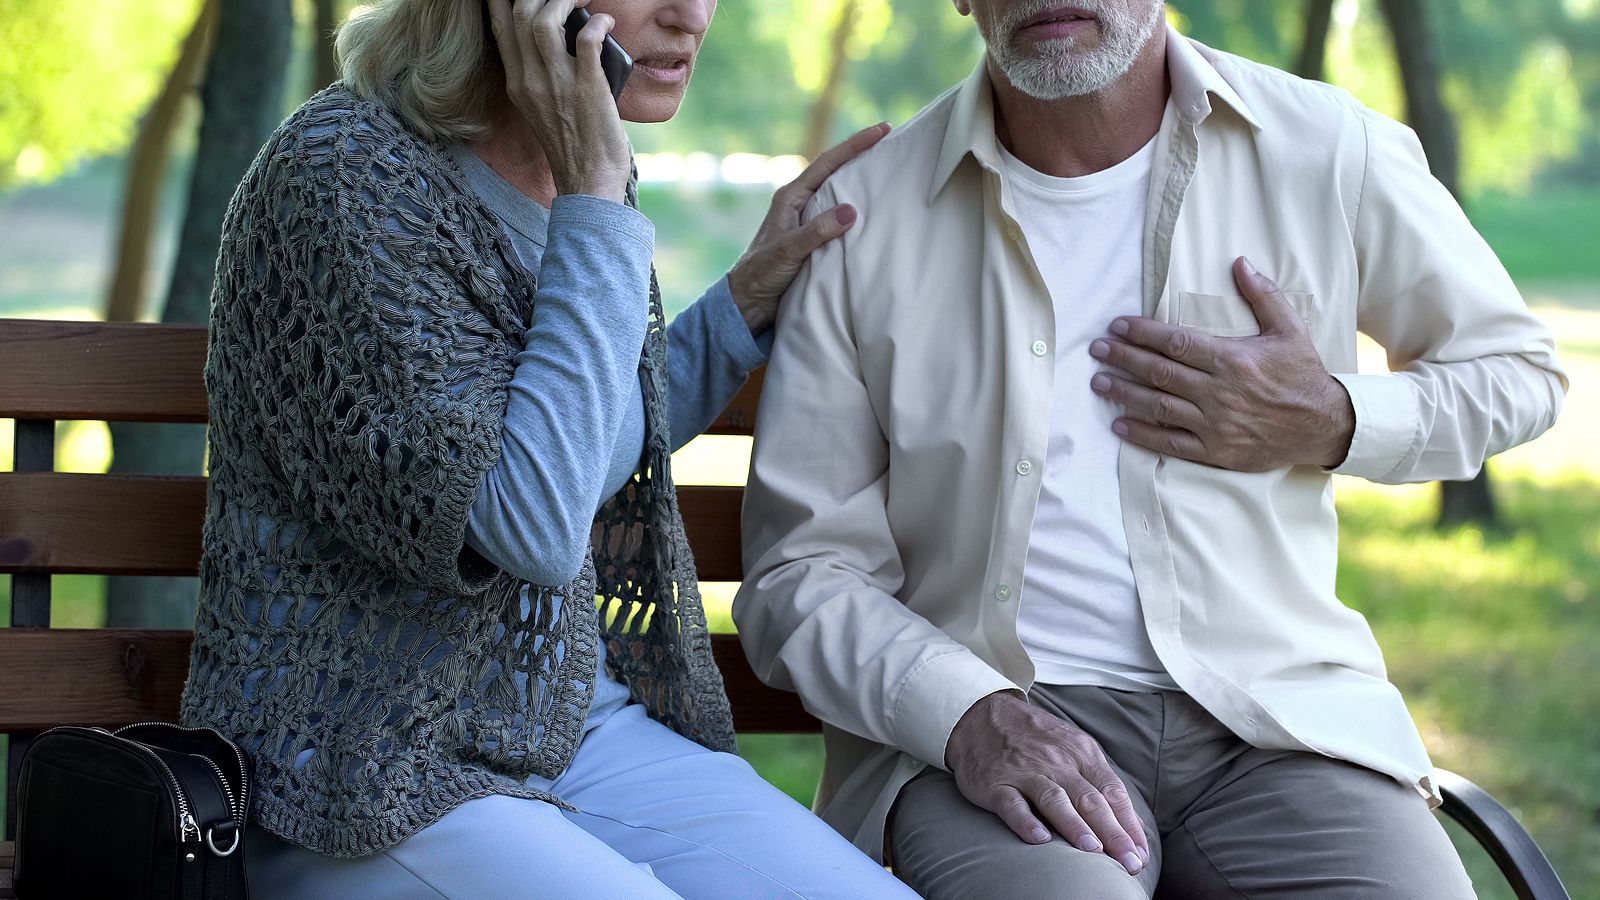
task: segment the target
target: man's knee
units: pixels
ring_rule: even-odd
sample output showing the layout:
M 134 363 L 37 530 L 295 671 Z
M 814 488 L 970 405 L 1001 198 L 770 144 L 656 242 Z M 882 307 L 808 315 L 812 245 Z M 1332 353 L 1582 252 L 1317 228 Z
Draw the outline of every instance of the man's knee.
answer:
M 969 898 L 1005 898 L 1149 900 L 1159 868 L 1159 857 L 1138 878 L 1128 875 L 1121 865 L 1103 853 L 1089 853 L 1074 848 L 1058 837 L 1046 844 L 1032 845 L 1019 838 L 997 817 L 965 800 L 949 774 L 932 770 L 905 786 L 895 806 L 890 828 L 895 873 L 927 900 L 965 900 Z

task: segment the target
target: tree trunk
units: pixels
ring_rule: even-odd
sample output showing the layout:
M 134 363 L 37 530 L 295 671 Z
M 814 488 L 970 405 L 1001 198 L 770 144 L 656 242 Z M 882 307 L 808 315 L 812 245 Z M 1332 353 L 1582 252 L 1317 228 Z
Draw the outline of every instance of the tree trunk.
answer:
M 314 67 L 313 71 L 312 92 L 317 92 L 336 81 L 339 76 L 334 49 L 334 33 L 338 24 L 336 5 L 336 0 L 314 0 L 314 27 L 315 31 L 313 43 Z
M 1327 41 L 1331 23 L 1332 12 L 1335 0 L 1307 0 L 1306 5 L 1304 33 L 1296 73 L 1302 77 L 1313 80 L 1324 80 L 1324 73 Z
M 1424 0 L 1382 0 L 1382 7 L 1390 28 L 1406 99 L 1407 120 L 1421 141 L 1433 174 L 1459 201 L 1459 142 L 1453 117 L 1443 100 L 1441 88 L 1442 72 Z
M 801 155 L 808 159 L 814 159 L 828 148 L 839 104 L 839 96 L 848 62 L 848 47 L 855 28 L 858 0 L 841 0 L 838 15 L 832 35 L 830 60 L 825 81 L 810 113 L 804 146 Z
M 220 0 L 214 47 L 201 90 L 202 112 L 198 146 L 172 277 L 162 316 L 164 322 L 206 322 L 223 213 L 233 192 L 260 146 L 282 117 L 281 101 L 292 37 L 293 16 L 290 0 Z M 114 454 L 112 472 L 193 475 L 203 473 L 204 427 L 193 425 L 112 424 Z M 115 627 L 191 627 L 196 599 L 196 579 L 112 577 L 108 582 L 107 625 Z
M 154 231 L 156 210 L 169 150 L 172 131 L 184 101 L 196 84 L 208 55 L 216 20 L 217 0 L 206 0 L 161 90 L 143 120 L 128 163 L 115 265 L 105 315 L 107 321 L 137 321 L 142 312 L 150 245 Z
M 1382 8 L 1392 35 L 1406 99 L 1407 119 L 1419 138 L 1434 176 L 1459 200 L 1459 139 L 1452 115 L 1442 98 L 1439 57 L 1428 18 L 1425 0 L 1382 0 Z M 1498 511 L 1486 465 L 1474 480 L 1459 482 L 1442 482 L 1438 525 L 1445 527 L 1470 523 L 1492 528 L 1499 525 Z

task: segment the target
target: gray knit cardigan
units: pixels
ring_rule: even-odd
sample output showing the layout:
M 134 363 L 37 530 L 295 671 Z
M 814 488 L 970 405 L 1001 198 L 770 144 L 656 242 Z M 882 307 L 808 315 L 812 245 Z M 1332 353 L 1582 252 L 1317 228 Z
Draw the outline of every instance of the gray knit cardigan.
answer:
M 360 856 L 393 846 L 466 800 L 492 793 L 562 802 L 523 783 L 531 774 L 555 779 L 576 753 L 595 684 L 598 640 L 606 640 L 610 670 L 656 718 L 711 749 L 734 750 L 731 716 L 711 645 L 669 468 L 663 312 L 653 276 L 643 361 L 647 444 L 641 473 L 600 509 L 583 574 L 566 587 L 531 589 L 531 610 L 520 603 L 521 582 L 464 546 L 467 517 L 481 478 L 497 461 L 509 380 L 534 308 L 536 285 L 465 177 L 442 149 L 416 136 L 390 111 L 336 85 L 308 101 L 275 132 L 252 164 L 226 212 L 213 296 L 205 381 L 210 396 L 209 480 L 196 637 L 181 713 L 185 724 L 212 726 L 241 743 L 254 760 L 253 820 L 283 839 L 334 856 Z

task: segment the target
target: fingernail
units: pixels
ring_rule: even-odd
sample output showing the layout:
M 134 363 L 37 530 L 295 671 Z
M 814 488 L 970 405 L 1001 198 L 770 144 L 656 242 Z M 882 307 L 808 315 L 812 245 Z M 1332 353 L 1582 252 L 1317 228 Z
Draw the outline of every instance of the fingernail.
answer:
M 1113 423 L 1112 430 L 1119 436 L 1126 437 L 1129 433 L 1129 429 L 1126 423 L 1119 419 Z
M 1113 321 L 1109 330 L 1118 335 L 1126 335 L 1129 330 L 1129 326 L 1126 320 L 1119 318 Z
M 842 226 L 850 226 L 857 220 L 857 212 L 854 207 L 848 204 L 844 204 L 835 209 L 835 214 L 837 222 Z
M 1096 374 L 1091 380 L 1091 388 L 1097 392 L 1103 393 L 1110 389 L 1111 383 L 1109 376 L 1102 374 Z
M 1048 840 L 1049 836 L 1048 832 L 1041 827 L 1036 827 L 1030 831 L 1030 839 L 1036 843 L 1042 843 Z
M 1121 862 L 1130 874 L 1135 874 L 1142 866 L 1137 855 L 1133 851 L 1123 855 Z
M 1096 339 L 1091 344 L 1089 349 L 1092 356 L 1099 358 L 1105 358 L 1109 353 L 1110 347 L 1109 343 L 1104 340 Z
M 1241 257 L 1245 271 L 1250 276 L 1254 277 L 1260 274 L 1248 257 Z
M 1092 835 L 1087 835 L 1080 839 L 1080 845 L 1083 850 L 1089 852 L 1098 852 L 1103 849 L 1103 845 Z
M 892 130 L 892 126 L 887 120 L 879 123 L 877 127 L 882 131 L 885 132 Z

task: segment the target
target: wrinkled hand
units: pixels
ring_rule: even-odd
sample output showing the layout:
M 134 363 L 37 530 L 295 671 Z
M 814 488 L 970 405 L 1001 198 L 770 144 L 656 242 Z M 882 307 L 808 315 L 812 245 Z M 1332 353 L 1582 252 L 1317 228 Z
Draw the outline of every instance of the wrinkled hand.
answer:
M 1127 789 L 1096 741 L 1073 724 L 1034 707 L 1011 693 L 1001 692 L 984 697 L 963 715 L 947 742 L 946 763 L 963 795 L 973 804 L 996 814 L 1023 840 L 1037 844 L 1051 840 L 1042 818 L 1076 848 L 1088 852 L 1105 852 L 1133 875 L 1143 869 L 1150 857 L 1147 838 Z
M 813 251 L 848 231 L 856 220 L 858 211 L 846 203 L 817 215 L 810 223 L 801 224 L 804 212 L 821 184 L 843 165 L 877 144 L 891 129 L 885 122 L 861 131 L 818 156 L 793 182 L 775 192 L 769 211 L 747 251 L 729 273 L 729 288 L 753 335 L 762 332 L 775 321 L 780 299 Z
M 1234 264 L 1234 277 L 1260 323 L 1260 336 L 1222 339 L 1196 330 L 1136 317 L 1118 318 L 1110 328 L 1118 337 L 1092 341 L 1090 354 L 1121 372 L 1099 372 L 1091 380 L 1091 389 L 1120 403 L 1128 414 L 1113 423 L 1113 430 L 1127 441 L 1163 454 L 1235 471 L 1256 472 L 1294 465 L 1339 466 L 1348 454 L 1356 419 L 1347 390 L 1325 368 L 1309 336 L 1277 285 L 1240 257 Z
M 505 70 L 508 97 L 537 137 L 548 159 L 558 194 L 586 194 L 622 202 L 631 173 L 631 149 L 600 61 L 602 41 L 616 23 L 606 14 L 594 15 L 577 36 L 577 57 L 566 51 L 565 20 L 576 7 L 588 5 L 589 0 L 489 0 L 491 28 Z

